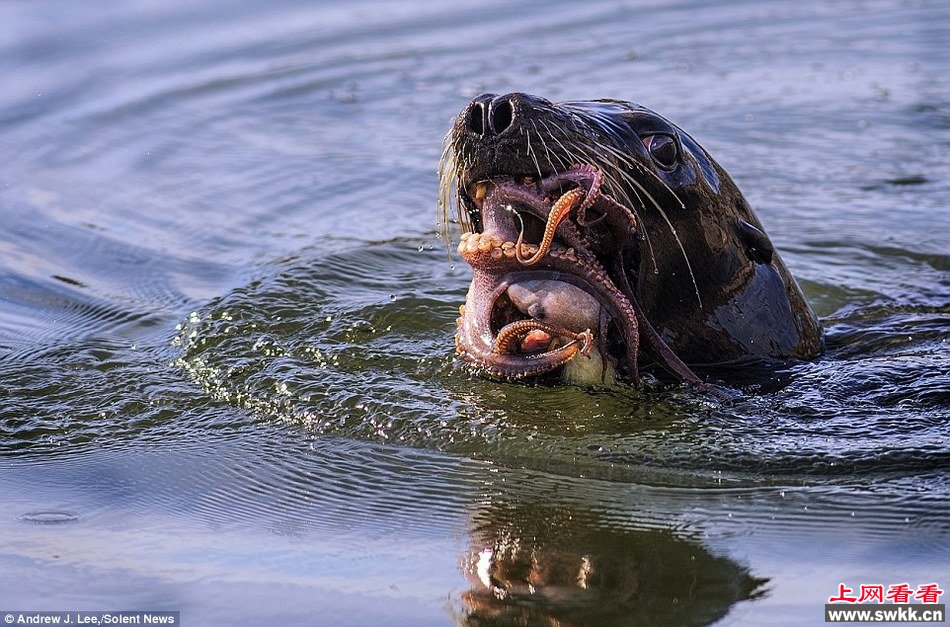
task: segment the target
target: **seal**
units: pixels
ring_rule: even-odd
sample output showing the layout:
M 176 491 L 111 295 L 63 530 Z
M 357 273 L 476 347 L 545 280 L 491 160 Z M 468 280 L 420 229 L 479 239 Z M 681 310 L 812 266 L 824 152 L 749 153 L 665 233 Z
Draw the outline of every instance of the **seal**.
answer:
M 553 102 L 523 93 L 479 95 L 460 112 L 448 134 L 440 164 L 440 217 L 448 238 L 448 217 L 453 205 L 464 231 L 457 249 L 473 270 L 472 282 L 457 322 L 456 344 L 458 355 L 493 376 L 515 380 L 559 371 L 572 380 L 603 381 L 620 374 L 638 383 L 640 368 L 652 365 L 676 378 L 701 387 L 705 385 L 692 368 L 746 360 L 812 359 L 823 351 L 823 337 L 819 321 L 769 239 L 762 224 L 727 172 L 686 132 L 652 110 L 634 103 L 612 100 Z

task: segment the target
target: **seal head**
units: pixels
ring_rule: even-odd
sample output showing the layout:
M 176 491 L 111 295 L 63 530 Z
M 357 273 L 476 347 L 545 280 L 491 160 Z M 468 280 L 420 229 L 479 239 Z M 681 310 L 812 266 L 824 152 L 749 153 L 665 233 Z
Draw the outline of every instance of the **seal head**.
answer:
M 518 92 L 504 95 L 485 94 L 472 100 L 459 114 L 449 134 L 440 167 L 442 218 L 454 203 L 465 232 L 459 250 L 473 269 L 473 279 L 455 338 L 460 356 L 500 377 L 518 378 L 552 372 L 585 355 L 597 354 L 603 364 L 603 378 L 611 368 L 636 380 L 639 366 L 652 362 L 682 381 L 701 382 L 689 366 L 749 359 L 808 359 L 822 351 L 821 327 L 755 214 L 730 177 L 692 137 L 660 115 L 637 104 L 612 100 L 554 102 Z

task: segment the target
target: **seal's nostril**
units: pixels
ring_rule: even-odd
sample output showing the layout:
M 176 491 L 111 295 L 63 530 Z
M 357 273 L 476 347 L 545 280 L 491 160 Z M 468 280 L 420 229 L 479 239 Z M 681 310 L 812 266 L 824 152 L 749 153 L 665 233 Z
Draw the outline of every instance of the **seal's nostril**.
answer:
M 512 125 L 514 118 L 514 108 L 509 98 L 497 99 L 491 103 L 489 118 L 489 122 L 493 131 L 497 134 L 501 134 Z
M 478 135 L 483 135 L 485 130 L 484 127 L 484 117 L 485 109 L 483 103 L 475 103 L 470 110 L 470 124 L 472 131 Z

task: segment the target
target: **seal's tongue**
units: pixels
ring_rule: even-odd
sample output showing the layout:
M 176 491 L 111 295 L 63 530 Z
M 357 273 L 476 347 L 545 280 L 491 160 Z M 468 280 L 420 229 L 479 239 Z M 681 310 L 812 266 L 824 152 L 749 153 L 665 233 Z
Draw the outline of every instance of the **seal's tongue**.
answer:
M 525 354 L 532 354 L 548 351 L 554 338 L 550 333 L 540 329 L 535 329 L 526 334 L 522 340 L 519 347 L 521 352 Z

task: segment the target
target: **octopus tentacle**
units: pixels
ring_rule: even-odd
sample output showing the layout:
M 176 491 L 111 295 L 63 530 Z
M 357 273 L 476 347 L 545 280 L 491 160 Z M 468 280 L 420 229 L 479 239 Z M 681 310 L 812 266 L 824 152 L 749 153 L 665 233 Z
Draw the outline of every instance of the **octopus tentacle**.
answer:
M 638 383 L 637 364 L 641 341 L 654 361 L 679 379 L 705 390 L 718 391 L 704 382 L 677 357 L 652 326 L 639 305 L 623 268 L 623 256 L 618 256 L 608 273 L 595 254 L 605 233 L 622 240 L 637 233 L 637 220 L 630 209 L 602 191 L 603 174 L 591 165 L 580 165 L 538 181 L 536 187 L 509 179 L 497 179 L 486 184 L 478 198 L 494 212 L 514 211 L 513 204 L 546 222 L 540 245 L 523 243 L 524 231 L 517 231 L 517 223 L 503 221 L 488 225 L 486 232 L 463 234 L 458 250 L 475 274 L 456 337 L 457 353 L 496 376 L 517 379 L 541 374 L 565 365 L 579 354 L 587 355 L 595 345 L 601 354 L 607 356 L 605 341 L 610 321 L 616 324 L 626 347 L 629 376 Z M 589 328 L 581 332 L 562 328 L 534 318 L 510 322 L 495 333 L 491 323 L 494 304 L 513 282 L 537 279 L 567 282 L 589 293 L 603 308 L 596 336 Z M 563 188 L 566 183 L 577 185 L 552 202 L 545 198 Z M 547 350 L 532 352 L 525 345 L 537 346 L 549 342 Z M 589 221 L 584 214 L 592 208 L 600 215 Z M 569 340 L 553 349 L 557 337 Z M 599 232 L 587 230 L 604 220 Z M 555 236 L 570 246 L 555 244 Z M 532 340 L 528 334 L 542 332 Z
M 542 331 L 552 337 L 557 336 L 570 338 L 572 342 L 581 342 L 579 353 L 585 356 L 589 354 L 594 339 L 593 334 L 589 329 L 578 333 L 543 322 L 539 320 L 530 319 L 512 322 L 500 330 L 493 345 L 493 352 L 500 353 L 513 353 L 518 343 L 528 334 L 533 331 Z
M 534 265 L 544 256 L 548 253 L 555 236 L 558 227 L 564 220 L 576 203 L 585 193 L 580 190 L 574 189 L 564 194 L 556 201 L 549 212 L 543 236 L 536 253 L 528 258 L 524 258 L 521 254 L 524 233 L 519 234 L 515 249 L 518 261 L 523 265 Z
M 514 185 L 509 182 L 500 184 L 486 196 L 485 202 L 492 202 L 496 196 L 503 196 L 508 205 L 517 204 L 529 210 L 529 212 L 547 223 L 552 211 L 552 205 L 540 194 L 527 188 Z M 591 248 L 590 243 L 569 220 L 561 220 L 558 224 L 559 228 L 555 229 L 557 235 L 560 235 L 569 246 L 579 250 L 586 250 Z
M 590 221 L 586 220 L 586 211 L 594 205 L 601 197 L 600 191 L 603 181 L 603 173 L 597 168 L 588 164 L 576 164 L 566 171 L 550 176 L 541 182 L 542 190 L 548 194 L 567 182 L 574 183 L 586 192 L 585 201 L 577 208 L 577 223 L 582 226 L 590 226 L 601 221 L 603 216 Z
M 682 381 L 690 384 L 701 390 L 714 393 L 724 398 L 728 398 L 728 394 L 718 387 L 703 381 L 679 358 L 662 338 L 646 317 L 639 304 L 633 296 L 632 289 L 624 273 L 618 272 L 620 279 L 618 288 L 627 296 L 632 306 L 637 319 L 639 332 L 645 343 L 647 351 L 658 365 Z
M 474 268 L 473 284 L 466 307 L 466 314 L 461 320 L 456 342 L 461 356 L 480 365 L 493 373 L 512 378 L 519 378 L 552 370 L 562 365 L 575 356 L 579 348 L 576 344 L 531 356 L 494 353 L 490 325 L 491 309 L 496 299 L 511 283 L 505 279 L 515 255 L 513 242 L 498 242 L 499 238 L 487 233 L 467 234 L 458 249 L 465 261 Z M 617 324 L 626 346 L 630 375 L 634 380 L 638 380 L 636 366 L 639 347 L 639 335 L 635 311 L 628 300 L 617 288 L 597 260 L 586 253 L 552 245 L 548 255 L 542 258 L 534 270 L 515 270 L 520 278 L 552 278 L 573 284 L 595 297 L 610 313 Z M 520 361 L 522 370 L 511 373 L 511 365 Z M 573 353 L 566 359 L 564 351 L 572 349 Z M 524 246 L 530 251 L 536 247 Z
M 637 221 L 634 215 L 629 208 L 621 204 L 608 195 L 601 195 L 598 199 L 597 204 L 602 204 L 606 205 L 604 212 L 602 217 L 610 219 L 611 227 L 615 232 L 620 233 L 632 234 L 636 232 L 637 228 Z
M 457 319 L 458 329 L 455 337 L 456 351 L 461 357 L 496 377 L 508 379 L 520 379 L 538 375 L 554 370 L 566 364 L 583 351 L 588 350 L 592 338 L 573 341 L 561 347 L 535 354 L 519 354 L 495 351 L 496 342 L 492 340 L 492 332 L 490 326 L 491 309 L 496 298 L 508 288 L 510 283 L 489 270 L 477 268 L 464 310 L 460 310 L 461 316 Z M 465 254 L 470 258 L 491 258 L 491 253 L 478 252 Z M 510 330 L 511 338 L 515 333 Z
M 579 225 L 588 227 L 601 221 L 606 215 L 606 213 L 601 215 L 601 217 L 588 221 L 586 218 L 586 211 L 601 199 L 600 189 L 603 182 L 603 175 L 601 171 L 593 166 L 589 165 L 576 165 L 573 170 L 581 174 L 588 184 L 586 197 L 584 201 L 578 208 L 576 214 L 576 219 Z
M 506 379 L 521 379 L 539 375 L 549 372 L 567 364 L 579 353 L 580 347 L 577 342 L 572 342 L 560 348 L 542 353 L 530 355 L 525 355 L 505 353 L 482 352 L 477 349 L 470 349 L 459 353 L 463 358 L 483 369 L 493 376 Z
M 613 197 L 601 192 L 603 181 L 603 173 L 597 168 L 591 165 L 582 164 L 573 166 L 570 170 L 550 176 L 541 183 L 542 190 L 548 193 L 567 183 L 575 183 L 588 193 L 584 203 L 577 209 L 577 223 L 583 227 L 588 227 L 598 223 L 606 218 L 610 221 L 612 230 L 620 230 L 632 233 L 636 231 L 637 221 L 630 209 L 616 201 Z M 586 211 L 595 206 L 602 211 L 602 215 L 592 220 L 586 220 Z
M 589 227 L 607 219 L 609 230 L 617 236 L 622 237 L 634 234 L 637 228 L 636 218 L 629 209 L 601 191 L 603 176 L 599 170 L 590 165 L 578 165 L 565 172 L 553 175 L 540 181 L 541 193 L 551 193 L 566 182 L 576 183 L 579 187 L 566 192 L 552 205 L 529 189 L 506 182 L 496 187 L 492 194 L 502 194 L 508 201 L 522 205 L 537 217 L 545 221 L 545 230 L 536 254 L 526 259 L 520 254 L 523 232 L 519 238 L 515 250 L 518 261 L 524 265 L 532 265 L 545 255 L 557 233 L 572 246 L 579 249 L 592 250 L 591 242 L 567 218 L 573 209 L 577 224 L 582 227 Z M 585 212 L 594 206 L 601 211 L 601 215 L 593 220 L 586 220 Z M 576 203 L 583 194 L 583 202 Z

